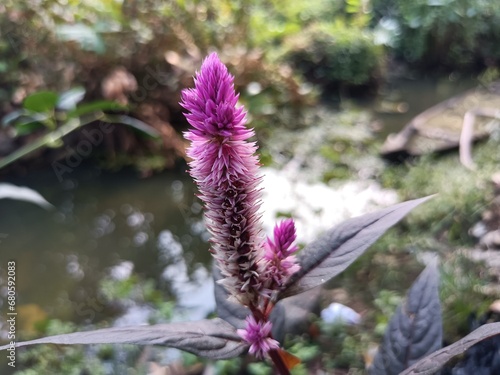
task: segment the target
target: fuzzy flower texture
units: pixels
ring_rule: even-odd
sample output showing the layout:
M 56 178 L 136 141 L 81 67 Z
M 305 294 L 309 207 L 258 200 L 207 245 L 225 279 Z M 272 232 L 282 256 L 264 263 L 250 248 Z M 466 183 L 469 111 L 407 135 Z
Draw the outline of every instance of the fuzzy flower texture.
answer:
M 238 96 L 234 89 L 234 78 L 213 52 L 204 61 L 194 80 L 196 88 L 183 90 L 181 105 L 188 111 L 185 115 L 192 128 L 184 135 L 191 143 L 186 155 L 191 158 L 190 173 L 198 186 L 200 199 L 204 202 L 206 223 L 211 236 L 211 251 L 222 276 L 220 282 L 229 293 L 229 299 L 247 306 L 253 314 L 247 318 L 245 330 L 238 330 L 239 335 L 250 344 L 250 352 L 258 357 L 262 357 L 270 350 L 278 348 L 278 343 L 271 336 L 272 323 L 268 321 L 271 297 L 283 287 L 291 275 L 300 268 L 292 254 L 298 249 L 293 243 L 296 239 L 294 222 L 290 218 L 277 225 L 274 231 L 274 239 L 263 240 L 259 211 L 261 195 L 259 185 L 261 180 L 255 142 L 248 141 L 254 134 L 253 130 L 246 127 L 246 113 L 243 107 L 237 106 Z

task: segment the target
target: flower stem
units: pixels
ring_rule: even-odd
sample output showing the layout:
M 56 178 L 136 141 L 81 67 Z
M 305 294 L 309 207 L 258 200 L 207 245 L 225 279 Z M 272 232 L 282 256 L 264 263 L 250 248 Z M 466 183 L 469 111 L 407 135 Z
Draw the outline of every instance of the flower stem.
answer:
M 279 350 L 270 350 L 268 353 L 280 375 L 291 375 L 290 371 L 289 370 L 278 351 Z

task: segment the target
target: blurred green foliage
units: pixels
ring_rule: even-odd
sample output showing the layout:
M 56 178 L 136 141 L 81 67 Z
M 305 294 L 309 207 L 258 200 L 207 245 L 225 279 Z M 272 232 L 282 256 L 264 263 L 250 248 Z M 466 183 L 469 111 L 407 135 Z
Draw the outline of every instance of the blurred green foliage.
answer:
M 374 301 L 374 305 L 380 312 L 380 314 L 377 314 L 376 321 L 377 325 L 376 325 L 374 330 L 376 334 L 382 337 L 386 330 L 390 318 L 394 313 L 398 305 L 403 301 L 403 297 L 394 291 L 382 289 L 378 294 L 377 298 Z
M 215 49 L 236 77 L 236 84 L 242 93 L 242 100 L 253 113 L 254 126 L 270 122 L 278 124 L 300 122 L 300 107 L 310 102 L 312 89 L 304 89 L 299 76 L 275 59 L 271 58 L 272 29 L 255 27 L 259 12 L 269 6 L 276 10 L 282 6 L 280 2 L 273 3 L 226 0 L 196 1 L 110 1 L 102 2 L 87 0 L 82 2 L 53 0 L 19 2 L 10 0 L 0 4 L 0 29 L 5 37 L 0 44 L 0 107 L 0 116 L 19 110 L 24 100 L 38 92 L 63 92 L 75 86 L 82 86 L 86 91 L 85 101 L 99 99 L 128 101 L 132 116 L 147 122 L 153 121 L 162 133 L 172 135 L 163 137 L 163 150 L 137 137 L 133 140 L 121 131 L 114 135 L 112 155 L 120 155 L 123 150 L 136 152 L 134 156 L 141 160 L 150 153 L 163 154 L 152 163 L 148 160 L 142 163 L 140 168 L 157 169 L 173 164 L 173 159 L 184 156 L 184 144 L 172 128 L 182 129 L 185 121 L 178 103 L 181 89 L 192 84 L 192 75 L 208 52 Z M 130 85 L 122 78 L 112 76 L 116 69 L 126 72 L 136 84 Z M 23 140 L 13 143 L 11 135 L 7 134 L 11 141 L 6 143 L 8 149 L 15 149 Z M 259 92 L 252 94 L 246 88 L 251 84 L 260 86 Z M 49 106 L 53 103 L 47 95 L 42 95 Z M 259 39 L 271 44 L 258 44 Z M 275 12 L 276 20 L 280 18 L 279 12 Z
M 392 53 L 403 61 L 426 68 L 437 66 L 454 69 L 496 65 L 500 59 L 500 7 L 493 1 L 465 0 L 301 0 L 292 2 L 285 0 L 169 0 L 108 0 L 29 0 L 25 1 L 5 0 L 0 5 L 0 28 L 4 37 L 0 40 L 0 114 L 10 113 L 4 123 L 13 129 L 12 138 L 56 130 L 65 112 L 55 111 L 62 96 L 55 94 L 83 84 L 92 99 L 101 98 L 100 85 L 113 66 L 125 66 L 141 83 L 147 67 L 157 63 L 162 76 L 160 89 L 147 93 L 147 99 L 168 109 L 165 118 L 176 122 L 178 94 L 183 87 L 192 84 L 191 77 L 208 51 L 216 48 L 234 75 L 253 124 L 265 137 L 281 123 L 292 129 L 296 121 L 309 126 L 297 134 L 302 140 L 307 139 L 316 155 L 320 154 L 327 167 L 322 176 L 324 180 L 352 175 L 352 154 L 371 151 L 363 134 L 357 140 L 355 122 L 368 122 L 319 115 L 308 121 L 299 115 L 301 106 L 313 103 L 315 90 L 303 82 L 355 85 L 369 84 L 382 75 L 386 55 Z M 485 193 L 488 179 L 500 163 L 497 142 L 491 141 L 477 150 L 475 159 L 482 168 L 477 174 L 457 168 L 458 160 L 455 156 L 425 157 L 414 163 L 385 169 L 381 176 L 384 186 L 397 189 L 402 199 L 416 198 L 427 194 L 439 193 L 438 197 L 412 214 L 404 225 L 385 236 L 337 281 L 362 302 L 373 301 L 366 319 L 371 338 L 380 334 L 409 283 L 408 274 L 416 273 L 418 266 L 410 253 L 414 250 L 431 249 L 440 241 L 453 244 L 471 243 L 468 228 L 478 220 L 489 199 Z M 449 257 L 444 267 L 442 295 L 447 333 L 465 332 L 464 323 L 474 307 L 484 308 L 484 296 L 476 291 L 482 281 L 472 265 L 462 258 Z M 57 351 L 47 345 L 21 353 L 20 361 L 32 368 L 18 374 L 77 373 L 75 369 L 100 374 L 103 359 L 111 357 L 109 349 L 92 358 L 79 346 Z M 163 301 L 152 283 L 133 276 L 126 281 L 104 280 L 101 285 L 102 292 L 109 300 L 119 303 L 127 299 L 150 304 L 157 310 L 154 321 L 170 320 L 173 304 Z M 325 368 L 363 366 L 361 355 L 366 346 L 364 337 L 340 328 L 319 344 L 331 348 L 322 359 Z M 290 350 L 305 361 L 315 361 L 323 350 L 303 338 L 295 338 Z M 230 361 L 220 361 L 215 364 L 217 373 L 235 373 L 245 365 L 241 358 Z M 73 326 L 50 320 L 43 334 L 55 334 L 74 330 Z M 77 105 L 84 111 L 105 110 L 106 102 L 88 102 Z M 249 372 L 262 374 L 268 371 L 265 364 L 250 364 Z M 327 120 L 337 133 L 330 135 L 319 125 Z M 293 140 L 281 137 L 280 141 L 290 152 L 294 147 Z M 137 159 L 145 163 L 164 164 L 163 159 Z M 344 122 L 348 124 L 348 138 L 339 133 Z M 269 145 L 267 160 L 279 153 Z M 318 138 L 332 142 L 332 148 L 316 142 Z M 143 101 L 135 99 L 131 108 L 139 108 Z M 294 373 L 307 373 L 302 364 Z M 186 354 L 186 362 L 194 360 Z M 304 157 L 304 164 L 313 158 Z
M 0 169 L 28 155 L 37 150 L 45 147 L 56 148 L 63 146 L 62 138 L 68 134 L 86 125 L 98 121 L 105 123 L 121 123 L 132 127 L 154 138 L 158 138 L 159 134 L 155 129 L 140 121 L 125 115 L 107 115 L 102 111 L 122 111 L 126 108 L 113 101 L 96 101 L 79 105 L 85 94 L 85 90 L 79 87 L 67 91 L 59 95 L 51 91 L 38 91 L 25 98 L 21 109 L 11 112 L 2 119 L 1 123 L 2 127 L 7 129 L 8 134 L 12 139 L 36 133 L 40 135 L 37 139 L 21 147 L 0 159 Z M 99 140 L 86 140 L 90 148 L 99 144 Z M 100 133 L 99 137 L 102 141 L 104 134 Z
M 492 296 L 487 296 L 480 290 L 489 282 L 486 273 L 487 267 L 483 264 L 474 262 L 458 251 L 454 254 L 447 254 L 446 260 L 442 262 L 441 273 L 441 286 L 440 295 L 443 307 L 443 328 L 448 342 L 452 342 L 456 341 L 470 332 L 471 328 L 471 318 L 480 316 L 487 312 L 492 301 Z
M 343 84 L 360 85 L 370 83 L 378 74 L 380 70 L 382 51 L 380 47 L 374 44 L 371 31 L 355 26 L 348 27 L 344 22 L 339 21 L 335 23 L 327 23 L 313 24 L 298 35 L 288 39 L 286 59 L 290 61 L 294 67 L 304 74 L 309 80 L 327 85 L 343 83 Z
M 0 61 L 14 73 L 20 68 L 16 64 L 23 61 L 28 69 L 43 68 L 44 80 L 47 86 L 67 84 L 66 78 L 78 80 L 78 76 L 66 77 L 50 77 L 63 69 L 62 64 L 66 61 L 71 61 L 75 70 L 85 69 L 87 74 L 99 64 L 104 68 L 112 64 L 141 65 L 166 60 L 174 67 L 177 57 L 190 57 L 192 64 L 178 64 L 178 68 L 185 69 L 190 77 L 201 60 L 210 50 L 215 49 L 229 61 L 227 65 L 237 65 L 239 79 L 245 80 L 245 75 L 251 75 L 260 65 L 247 65 L 243 60 L 260 60 L 259 55 L 267 52 L 267 47 L 280 40 L 274 30 L 281 29 L 278 24 L 292 25 L 300 10 L 291 8 L 289 13 L 281 14 L 282 2 L 252 2 L 240 0 L 180 1 L 109 1 L 103 2 L 88 0 L 82 2 L 54 0 L 22 2 L 8 1 L 0 7 L 0 25 L 6 36 L 4 44 L 5 54 L 0 55 Z M 300 23 L 295 23 L 296 27 L 285 28 L 285 35 L 301 31 Z M 272 65 L 258 71 L 261 78 L 276 69 Z M 259 22 L 269 22 L 266 27 L 259 27 Z M 165 55 L 169 51 L 175 52 L 175 57 Z M 307 2 L 298 2 L 305 9 Z M 259 54 L 249 57 L 257 49 Z M 166 74 L 173 73 L 166 66 Z M 168 84 L 179 85 L 174 80 Z
M 413 1 L 399 0 L 372 0 L 374 17 L 373 21 L 380 33 L 384 31 L 390 34 L 387 41 L 393 48 L 394 53 L 405 61 L 419 65 L 424 68 L 457 69 L 467 69 L 497 65 L 500 61 L 500 53 L 498 46 L 500 39 L 500 8 L 496 2 L 492 1 L 470 0 L 417 0 Z
M 444 156 L 428 155 L 408 164 L 386 169 L 382 176 L 382 181 L 385 186 L 396 189 L 400 192 L 402 199 L 409 199 L 423 195 L 438 194 L 431 204 L 423 206 L 408 218 L 408 229 L 415 233 L 428 232 L 437 238 L 458 245 L 471 244 L 472 240 L 468 230 L 481 219 L 481 215 L 491 200 L 493 192 L 488 189 L 492 176 L 500 162 L 500 156 L 498 152 L 498 141 L 491 139 L 486 143 L 476 149 L 474 158 L 481 167 L 477 172 L 472 172 L 459 165 L 458 156 L 453 154 Z
M 474 0 L 309 0 L 290 1 L 280 0 L 207 0 L 129 0 L 117 1 L 29 0 L 22 2 L 7 0 L 0 5 L 0 29 L 4 37 L 0 42 L 0 116 L 18 110 L 24 99 L 38 92 L 63 92 L 82 85 L 86 92 L 85 100 L 128 98 L 132 116 L 147 122 L 152 119 L 158 129 L 174 136 L 163 138 L 163 149 L 169 151 L 156 158 L 162 152 L 159 146 L 144 141 L 121 131 L 116 135 L 111 155 L 134 151 L 133 159 L 142 160 L 140 169 L 150 171 L 173 165 L 173 160 L 183 156 L 183 143 L 171 128 L 181 130 L 185 122 L 178 104 L 181 89 L 192 84 L 192 75 L 208 52 L 217 50 L 236 78 L 236 86 L 250 114 L 249 120 L 258 132 L 270 124 L 293 127 L 303 123 L 303 109 L 315 103 L 318 91 L 345 86 L 375 85 L 384 79 L 386 62 L 392 54 L 402 61 L 426 68 L 439 66 L 448 69 L 495 66 L 500 58 L 497 46 L 500 40 L 500 8 L 491 2 Z M 113 90 L 106 93 L 103 86 L 117 67 L 132 75 L 138 86 L 127 93 L 120 80 L 111 81 Z M 118 166 L 134 162 L 126 158 L 115 158 Z M 152 74 L 155 81 L 154 88 L 149 88 Z M 34 131 L 29 124 L 25 132 Z
M 498 61 L 500 53 L 496 47 L 500 38 L 500 11 L 494 2 L 473 0 L 418 0 L 409 2 L 404 0 L 303 0 L 291 2 L 283 0 L 259 1 L 237 0 L 172 0 L 76 1 L 48 0 L 19 2 L 7 0 L 0 7 L 0 28 L 5 36 L 0 43 L 0 70 L 2 83 L 8 83 L 0 94 L 0 100 L 8 97 L 6 90 L 13 85 L 44 86 L 58 90 L 68 89 L 70 83 L 80 83 L 98 70 L 116 64 L 137 68 L 151 62 L 168 61 L 176 65 L 170 51 L 192 60 L 191 64 L 181 60 L 177 68 L 185 69 L 189 75 L 208 51 L 216 48 L 237 71 L 238 83 L 243 85 L 255 79 L 285 88 L 287 79 L 278 69 L 282 63 L 292 63 L 301 71 L 317 78 L 358 85 L 366 83 L 380 74 L 378 69 L 384 62 L 384 52 L 379 44 L 386 44 L 398 56 L 406 61 L 430 64 L 447 64 L 454 68 L 480 63 L 490 65 Z M 175 93 L 184 80 L 176 76 L 169 81 Z M 37 73 L 38 82 L 27 83 L 28 72 Z M 384 32 L 389 33 L 389 40 L 378 40 L 376 36 Z M 172 74 L 172 66 L 165 71 Z M 92 78 L 102 78 L 102 73 Z
M 19 349 L 19 361 L 15 375 L 35 375 L 53 374 L 70 375 L 91 374 L 102 375 L 110 373 L 136 375 L 147 373 L 147 363 L 140 359 L 144 349 L 135 345 L 112 345 L 105 344 L 89 346 L 61 346 L 56 351 L 52 345 L 39 345 L 27 350 L 25 348 Z M 129 306 L 150 306 L 152 311 L 148 323 L 153 324 L 169 322 L 172 318 L 175 302 L 171 300 L 166 300 L 155 284 L 153 280 L 140 277 L 133 273 L 130 277 L 120 280 L 107 277 L 102 280 L 99 286 L 99 292 L 107 303 L 116 307 L 121 306 L 126 311 Z M 37 326 L 37 335 L 48 336 L 74 332 L 79 330 L 75 324 L 54 319 L 50 319 Z
M 17 375 L 33 375 L 54 373 L 68 375 L 79 375 L 83 373 L 89 373 L 97 375 L 103 375 L 106 373 L 102 367 L 101 358 L 97 356 L 93 357 L 87 356 L 80 346 L 66 347 L 60 351 L 54 350 L 51 346 L 42 345 L 36 347 L 31 350 L 19 350 L 19 357 L 20 367 L 25 369 L 14 372 Z M 58 320 L 51 320 L 46 324 L 45 333 L 51 335 L 74 332 L 76 328 L 74 324 L 62 322 Z

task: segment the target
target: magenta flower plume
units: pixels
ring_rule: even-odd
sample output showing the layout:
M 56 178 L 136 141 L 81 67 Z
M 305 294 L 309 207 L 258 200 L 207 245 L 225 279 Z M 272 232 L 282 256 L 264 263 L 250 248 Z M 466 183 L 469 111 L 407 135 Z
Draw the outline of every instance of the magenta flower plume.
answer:
M 285 219 L 280 223 L 275 226 L 274 231 L 274 241 L 268 237 L 266 244 L 266 252 L 265 257 L 268 259 L 272 259 L 276 256 L 283 258 L 288 256 L 296 252 L 298 248 L 294 243 L 296 239 L 296 233 L 295 224 L 293 219 Z
M 230 294 L 230 298 L 250 307 L 257 306 L 259 294 L 263 282 L 260 280 L 259 261 L 262 257 L 261 225 L 258 210 L 260 206 L 260 191 L 258 187 L 261 179 L 258 174 L 259 162 L 256 153 L 256 143 L 246 141 L 255 133 L 245 126 L 245 113 L 244 108 L 236 106 L 238 97 L 234 89 L 233 79 L 216 54 L 212 53 L 205 60 L 195 78 L 195 88 L 183 90 L 181 104 L 188 112 L 185 116 L 192 127 L 184 136 L 192 142 L 186 153 L 192 160 L 190 164 L 190 173 L 198 186 L 201 198 L 205 205 L 205 215 L 208 229 L 212 236 L 212 251 L 223 277 L 221 282 Z
M 293 219 L 286 219 L 275 226 L 274 233 L 274 240 L 268 238 L 264 246 L 265 251 L 263 259 L 267 264 L 263 267 L 266 271 L 267 277 L 267 281 L 265 287 L 268 294 L 281 288 L 286 282 L 292 274 L 298 271 L 300 267 L 297 263 L 296 258 L 293 254 L 299 249 L 294 243 L 296 239 L 296 231 Z
M 238 335 L 244 340 L 250 344 L 249 353 L 254 354 L 258 358 L 263 358 L 265 353 L 273 349 L 279 348 L 279 343 L 270 337 L 272 325 L 271 322 L 261 323 L 263 322 L 257 322 L 253 316 L 246 317 L 246 328 L 237 330 Z

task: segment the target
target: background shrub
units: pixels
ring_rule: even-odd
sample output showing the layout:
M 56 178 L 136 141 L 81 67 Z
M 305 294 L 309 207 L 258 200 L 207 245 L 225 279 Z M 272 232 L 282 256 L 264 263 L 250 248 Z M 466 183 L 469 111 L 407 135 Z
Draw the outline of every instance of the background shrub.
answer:
M 369 30 L 354 26 L 347 27 L 342 21 L 331 24 L 321 23 L 312 25 L 299 34 L 289 38 L 287 45 L 288 51 L 285 56 L 289 61 L 311 81 L 329 84 L 342 82 L 353 85 L 359 85 L 366 84 L 376 76 L 380 67 L 379 60 L 381 53 L 381 48 L 373 43 L 373 36 Z
M 477 0 L 417 0 L 413 1 L 399 0 L 372 0 L 373 8 L 373 24 L 377 25 L 378 31 L 385 31 L 390 33 L 388 44 L 394 47 L 394 52 L 397 57 L 425 68 L 437 66 L 441 68 L 456 69 L 468 69 L 494 65 L 500 61 L 500 52 L 497 47 L 500 41 L 500 9 L 497 2 Z

